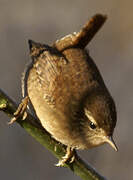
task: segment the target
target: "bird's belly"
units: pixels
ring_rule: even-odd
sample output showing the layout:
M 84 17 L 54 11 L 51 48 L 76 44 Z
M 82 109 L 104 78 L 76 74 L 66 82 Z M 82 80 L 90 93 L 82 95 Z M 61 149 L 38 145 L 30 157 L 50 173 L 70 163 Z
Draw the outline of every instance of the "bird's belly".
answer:
M 75 140 L 73 136 L 73 132 L 72 132 L 70 124 L 69 125 L 68 121 L 64 115 L 65 114 L 63 114 L 59 112 L 57 114 L 56 110 L 55 110 L 49 106 L 48 105 L 45 101 L 40 101 L 40 99 L 39 94 L 35 94 L 35 91 L 33 96 L 32 93 L 34 91 L 31 91 L 27 94 L 29 94 L 29 97 L 34 108 L 37 116 L 39 119 L 42 125 L 54 138 L 55 139 L 60 142 L 64 144 L 64 145 L 71 146 L 77 146 L 74 141 Z

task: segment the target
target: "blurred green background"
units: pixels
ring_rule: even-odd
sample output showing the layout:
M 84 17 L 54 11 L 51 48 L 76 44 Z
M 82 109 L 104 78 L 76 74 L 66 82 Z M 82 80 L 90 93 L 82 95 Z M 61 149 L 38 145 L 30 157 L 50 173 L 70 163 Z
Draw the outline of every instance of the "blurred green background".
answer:
M 132 158 L 133 146 L 132 140 L 133 136 L 133 114 L 133 49 L 133 0 L 114 0 L 110 1 L 104 0 L 75 0 L 71 1 L 55 0 L 31 0 L 27 1 L 9 0 L 0 0 L 0 87 L 10 96 L 19 103 L 21 100 L 21 75 L 24 69 L 25 65 L 29 60 L 28 38 L 40 42 L 45 43 L 50 45 L 55 40 L 75 31 L 78 31 L 83 24 L 92 16 L 96 13 L 108 14 L 108 20 L 92 41 L 88 46 L 91 56 L 94 60 L 99 68 L 107 86 L 109 89 L 116 102 L 118 117 L 117 127 L 115 129 L 114 138 L 119 148 L 119 152 L 115 152 L 109 145 L 106 145 L 86 151 L 80 151 L 79 153 L 82 157 L 84 159 L 95 167 L 99 172 L 110 180 L 120 180 L 125 179 L 129 180 L 133 179 L 133 156 Z M 67 169 L 63 168 L 58 168 L 53 165 L 57 162 L 57 159 L 24 131 L 20 126 L 15 123 L 11 126 L 6 125 L 9 119 L 4 113 L 0 113 L 0 179 L 7 180 L 11 179 L 18 180 L 66 180 L 70 179 L 77 180 L 81 179 Z

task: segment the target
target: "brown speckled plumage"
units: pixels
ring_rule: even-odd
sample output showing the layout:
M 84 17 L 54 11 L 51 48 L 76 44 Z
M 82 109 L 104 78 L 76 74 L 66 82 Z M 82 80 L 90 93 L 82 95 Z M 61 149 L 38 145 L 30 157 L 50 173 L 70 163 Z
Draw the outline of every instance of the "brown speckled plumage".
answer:
M 115 108 L 114 103 L 107 89 L 104 84 L 103 80 L 95 64 L 89 55 L 87 51 L 80 48 L 75 47 L 66 49 L 60 52 L 54 47 L 52 47 L 31 41 L 29 41 L 32 61 L 32 65 L 29 71 L 26 83 L 27 89 L 27 93 L 39 119 L 44 127 L 55 139 L 64 144 L 73 147 L 81 149 L 90 148 L 91 146 L 87 139 L 89 131 L 88 132 L 84 132 L 88 126 L 89 122 L 84 116 L 84 109 L 85 107 L 89 109 L 95 117 L 93 118 L 97 119 L 99 127 L 104 127 L 103 123 L 105 126 L 104 130 L 108 131 L 107 135 L 112 135 L 115 124 L 116 116 L 112 122 L 111 115 L 112 114 L 111 110 L 112 108 L 115 114 Z M 109 107 L 111 102 L 111 108 Z
M 94 62 L 85 48 L 90 41 L 103 24 L 107 17 L 97 13 L 91 20 L 87 22 L 79 32 L 68 35 L 61 39 L 56 41 L 52 46 L 42 44 L 29 40 L 29 43 L 31 60 L 28 64 L 23 74 L 22 83 L 22 92 L 24 98 L 20 104 L 11 121 L 10 124 L 17 120 L 18 117 L 23 115 L 24 120 L 26 117 L 26 111 L 29 100 L 33 106 L 34 110 L 42 125 L 57 141 L 67 146 L 66 154 L 58 164 L 58 166 L 63 165 L 66 161 L 73 162 L 74 160 L 74 149 L 88 149 L 106 143 L 110 144 L 117 152 L 117 148 L 112 138 L 114 129 L 116 124 L 116 111 L 115 104 L 108 90 L 105 85 L 100 73 Z
M 22 80 L 22 92 L 24 98 L 15 113 L 13 118 L 10 122 L 10 124 L 17 120 L 18 117 L 23 114 L 23 120 L 26 116 L 26 110 L 29 100 L 32 104 L 36 114 L 42 125 L 57 141 L 67 146 L 67 150 L 66 154 L 59 163 L 58 166 L 62 165 L 67 161 L 73 162 L 74 158 L 73 149 L 88 149 L 106 143 L 110 144 L 115 150 L 118 150 L 112 138 L 114 129 L 116 124 L 116 110 L 114 102 L 108 90 L 105 85 L 100 73 L 94 62 L 85 48 L 90 41 L 103 24 L 107 17 L 103 15 L 97 14 L 88 21 L 78 33 L 74 33 L 54 42 L 52 46 L 42 44 L 29 40 L 29 43 L 31 60 L 26 67 Z

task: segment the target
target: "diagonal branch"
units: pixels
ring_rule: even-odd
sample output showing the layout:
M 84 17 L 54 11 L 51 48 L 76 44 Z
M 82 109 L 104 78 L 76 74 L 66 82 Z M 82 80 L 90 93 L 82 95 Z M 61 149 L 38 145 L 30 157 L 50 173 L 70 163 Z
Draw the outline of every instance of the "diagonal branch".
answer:
M 54 154 L 58 159 L 61 159 L 62 156 L 64 156 L 66 147 L 64 145 L 60 144 L 51 137 L 49 133 L 44 130 L 37 121 L 32 115 L 28 113 L 26 120 L 22 121 L 24 120 L 18 119 L 17 121 L 20 125 L 22 127 L 32 136 L 41 144 Z M 87 180 L 107 180 L 97 172 L 91 166 L 87 164 L 76 154 L 76 157 L 73 163 L 71 164 L 65 164 L 65 167 L 67 167 L 73 171 L 76 174 L 82 178 L 80 179 Z M 16 110 L 16 105 L 1 89 L 0 92 L 0 110 L 6 113 L 9 117 L 13 117 L 13 114 Z

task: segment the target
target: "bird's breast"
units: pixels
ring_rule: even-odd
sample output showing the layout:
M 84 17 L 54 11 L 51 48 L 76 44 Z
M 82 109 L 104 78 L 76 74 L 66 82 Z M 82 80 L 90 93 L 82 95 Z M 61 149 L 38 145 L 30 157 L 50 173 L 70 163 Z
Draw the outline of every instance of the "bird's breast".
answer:
M 83 50 L 79 49 L 78 50 L 73 48 L 74 49 L 69 49 L 64 51 L 61 55 L 55 54 L 50 53 L 49 51 L 45 51 L 37 58 L 29 72 L 27 80 L 27 89 L 28 95 L 37 115 L 40 120 L 42 125 L 55 139 L 64 144 L 78 147 L 82 148 L 85 146 L 85 142 L 82 136 L 79 131 L 78 133 L 77 127 L 81 125 L 78 118 L 73 124 L 73 119 L 74 113 L 78 111 L 81 105 L 81 101 L 84 97 L 88 91 L 97 86 L 98 86 L 98 82 L 93 78 L 93 74 L 98 72 L 92 72 L 96 70 L 89 66 L 89 60 L 92 64 L 92 61 L 87 54 Z

